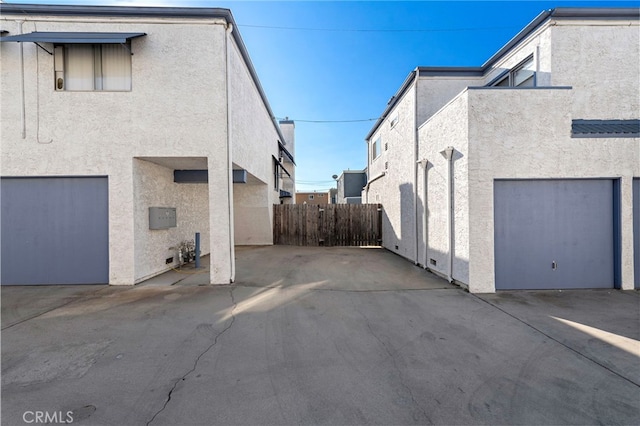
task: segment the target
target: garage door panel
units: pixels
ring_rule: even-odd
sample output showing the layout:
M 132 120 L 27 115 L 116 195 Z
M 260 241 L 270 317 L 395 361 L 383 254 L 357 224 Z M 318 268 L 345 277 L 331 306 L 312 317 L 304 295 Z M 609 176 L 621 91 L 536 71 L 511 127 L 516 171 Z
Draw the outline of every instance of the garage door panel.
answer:
M 609 180 L 524 180 L 520 181 L 496 181 L 494 186 L 495 254 L 496 289 L 549 289 L 572 288 L 613 288 L 613 182 Z
M 107 178 L 2 178 L 2 284 L 26 285 L 35 284 L 95 284 L 108 282 L 108 194 Z

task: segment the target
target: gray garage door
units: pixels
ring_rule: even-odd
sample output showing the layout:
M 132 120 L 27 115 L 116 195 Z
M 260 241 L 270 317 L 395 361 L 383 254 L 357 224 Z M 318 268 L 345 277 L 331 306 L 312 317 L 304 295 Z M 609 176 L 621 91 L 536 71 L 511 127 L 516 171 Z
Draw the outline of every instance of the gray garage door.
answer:
M 634 264 L 635 288 L 640 289 L 640 179 L 636 178 L 633 181 L 633 224 L 634 246 Z
M 108 283 L 108 185 L 106 177 L 92 177 L 72 178 L 1 178 L 1 284 L 6 285 L 85 284 Z
M 560 289 L 583 288 L 610 288 L 614 287 L 614 181 L 604 180 L 530 180 L 494 181 L 495 271 L 496 289 Z

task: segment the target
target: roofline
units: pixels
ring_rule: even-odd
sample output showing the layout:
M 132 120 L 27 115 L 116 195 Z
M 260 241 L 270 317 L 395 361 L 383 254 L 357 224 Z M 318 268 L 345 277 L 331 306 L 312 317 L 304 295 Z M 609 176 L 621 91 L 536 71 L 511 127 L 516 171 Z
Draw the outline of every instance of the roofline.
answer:
M 365 178 L 366 176 L 365 168 L 361 170 L 343 170 L 340 175 L 336 180 L 337 181 L 338 181 L 344 177 L 346 173 L 347 174 L 365 174 Z
M 170 17 L 193 18 L 231 18 L 231 13 L 229 9 L 219 8 L 173 7 L 118 6 L 78 5 L 23 4 L 9 3 L 0 3 L 0 10 L 4 13 L 11 13 L 35 15 L 74 16 L 149 17 Z
M 409 73 L 404 82 L 396 93 L 392 97 L 381 116 L 377 120 L 374 125 L 365 138 L 365 142 L 369 140 L 377 130 L 382 123 L 386 118 L 389 112 L 393 109 L 400 99 L 408 89 L 412 83 L 416 80 L 416 75 L 419 71 L 419 68 L 416 68 Z
M 408 81 L 415 79 L 416 70 L 419 76 L 441 76 L 480 77 L 484 76 L 487 70 L 507 53 L 542 25 L 552 18 L 573 19 L 640 19 L 640 8 L 566 8 L 562 7 L 543 11 L 493 55 L 480 67 L 436 67 L 420 66 L 411 72 L 403 84 L 393 97 L 393 102 L 389 103 L 380 117 L 366 136 L 365 141 L 369 140 L 378 129 L 389 113 L 395 106 L 408 88 Z
M 236 42 L 253 80 L 281 141 L 285 140 L 256 72 L 230 9 L 220 8 L 174 7 L 103 6 L 67 5 L 27 4 L 0 3 L 0 14 L 44 15 L 63 16 L 99 16 L 122 17 L 169 17 L 201 19 L 206 18 L 221 18 L 234 27 L 231 34 Z

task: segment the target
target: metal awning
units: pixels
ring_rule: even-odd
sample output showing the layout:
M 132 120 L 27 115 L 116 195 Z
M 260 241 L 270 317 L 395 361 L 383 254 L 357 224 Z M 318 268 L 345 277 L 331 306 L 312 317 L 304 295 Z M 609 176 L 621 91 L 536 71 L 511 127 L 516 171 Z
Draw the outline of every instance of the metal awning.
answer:
M 572 122 L 572 137 L 631 137 L 635 138 L 640 136 L 640 120 L 635 119 L 623 120 L 596 120 L 574 119 Z
M 282 163 L 274 156 L 272 156 L 275 161 L 281 170 L 284 171 L 285 175 L 286 173 L 288 177 L 291 177 L 291 175 L 286 169 Z
M 283 153 L 290 159 L 291 163 L 295 164 L 294 158 L 292 154 L 287 150 L 282 142 L 278 141 L 279 148 L 282 153 Z
M 32 32 L 30 33 L 7 36 L 0 38 L 0 42 L 29 42 L 40 43 L 38 42 L 55 43 L 84 44 L 123 44 L 134 38 L 145 36 L 147 33 L 131 33 L 109 32 Z

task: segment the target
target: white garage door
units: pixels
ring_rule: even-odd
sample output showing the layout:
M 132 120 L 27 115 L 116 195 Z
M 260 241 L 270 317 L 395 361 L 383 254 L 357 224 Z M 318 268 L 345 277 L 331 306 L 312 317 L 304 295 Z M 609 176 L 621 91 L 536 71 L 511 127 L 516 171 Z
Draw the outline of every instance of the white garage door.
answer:
M 613 288 L 615 281 L 615 230 L 614 213 L 617 209 L 614 187 L 617 181 L 605 179 L 589 180 L 496 180 L 494 186 L 495 271 L 496 289 L 546 289 Z

